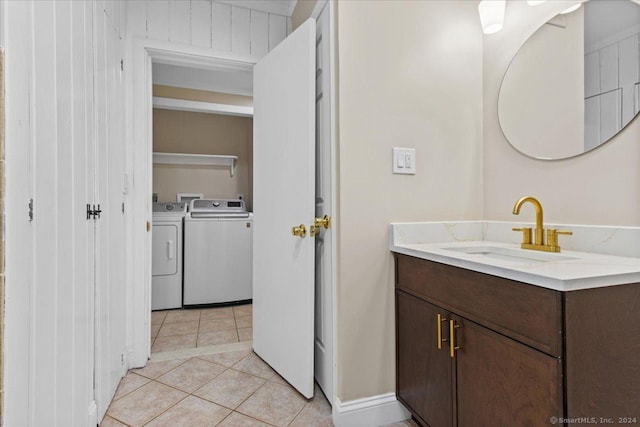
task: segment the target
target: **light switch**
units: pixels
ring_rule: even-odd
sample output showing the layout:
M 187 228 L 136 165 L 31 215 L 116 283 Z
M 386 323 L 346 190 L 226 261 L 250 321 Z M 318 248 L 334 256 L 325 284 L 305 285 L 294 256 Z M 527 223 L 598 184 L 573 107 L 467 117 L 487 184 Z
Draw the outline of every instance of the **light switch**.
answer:
M 415 157 L 416 153 L 414 148 L 405 148 L 393 147 L 393 174 L 415 174 L 415 161 L 416 161 Z

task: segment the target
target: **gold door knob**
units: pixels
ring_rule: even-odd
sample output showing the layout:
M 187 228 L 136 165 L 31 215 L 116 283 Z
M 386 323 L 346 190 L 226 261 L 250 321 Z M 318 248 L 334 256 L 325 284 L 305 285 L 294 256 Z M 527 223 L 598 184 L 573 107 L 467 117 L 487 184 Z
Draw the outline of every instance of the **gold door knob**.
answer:
M 315 227 L 320 228 L 320 227 L 324 227 L 325 229 L 329 229 L 331 225 L 331 217 L 325 214 L 323 218 L 315 218 L 314 223 Z
M 292 227 L 292 234 L 301 238 L 304 238 L 306 235 L 306 228 L 304 224 L 300 224 L 299 226 Z

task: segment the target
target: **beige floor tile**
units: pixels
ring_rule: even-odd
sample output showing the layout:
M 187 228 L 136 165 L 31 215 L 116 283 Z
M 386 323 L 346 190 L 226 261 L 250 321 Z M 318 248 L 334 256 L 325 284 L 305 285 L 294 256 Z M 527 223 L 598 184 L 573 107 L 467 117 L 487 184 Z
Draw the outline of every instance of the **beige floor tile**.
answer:
M 234 318 L 223 318 L 221 319 L 213 319 L 201 320 L 199 329 L 198 333 L 212 332 L 216 331 L 234 329 L 236 328 L 236 323 Z
M 252 326 L 252 317 L 251 315 L 249 316 L 239 316 L 235 318 L 236 322 L 237 328 L 251 328 Z
M 103 420 L 99 425 L 99 427 L 127 427 L 127 425 L 120 422 L 108 416 L 105 416 Z
M 288 382 L 282 378 L 279 374 L 276 373 L 269 381 L 272 382 L 274 382 L 285 385 L 288 385 Z
M 161 323 L 157 323 L 157 324 L 152 323 L 151 328 L 151 337 L 154 338 L 157 336 L 161 328 Z
M 233 311 L 231 307 L 220 307 L 216 308 L 202 309 L 201 312 L 201 320 L 207 319 L 207 320 L 227 318 L 233 318 Z
M 193 321 L 165 323 L 162 326 L 162 327 L 157 335 L 159 337 L 171 336 L 197 334 L 198 330 L 199 320 L 195 320 Z
M 265 383 L 265 380 L 237 371 L 229 369 L 193 393 L 195 395 L 231 409 L 235 408 L 257 390 L 261 386 Z
M 156 382 L 149 382 L 149 383 L 116 401 L 114 401 L 108 410 L 107 415 L 132 426 L 140 426 L 151 420 L 188 395 L 187 394 L 175 389 Z
M 238 413 L 234 412 L 226 418 L 223 422 L 219 424 L 219 427 L 269 427 L 269 425 L 257 420 Z
M 196 427 L 215 426 L 228 415 L 232 412 L 228 409 L 194 396 L 189 396 L 171 408 L 148 424 L 149 427 L 162 427 L 191 426 Z
M 148 378 L 138 375 L 130 371 L 126 375 L 120 382 L 114 396 L 114 401 L 129 393 L 135 390 L 144 385 L 150 381 Z
M 252 350 L 239 350 L 241 351 L 236 351 L 220 353 L 207 355 L 202 355 L 198 358 L 221 365 L 226 367 L 230 367 L 248 355 Z
M 161 324 L 164 320 L 168 312 L 169 311 L 152 311 L 151 315 L 151 319 L 152 323 L 159 323 Z
M 246 305 L 242 305 L 234 306 L 233 308 L 234 316 L 238 317 L 252 315 L 252 304 L 244 304 Z
M 323 394 L 316 385 L 315 390 L 314 398 L 306 404 L 302 410 L 290 425 L 292 427 L 306 427 L 310 426 L 319 427 L 333 427 L 332 414 L 331 407 Z
M 196 347 L 197 335 L 193 334 L 194 335 L 183 335 L 163 337 L 157 337 L 152 347 L 152 353 L 158 352 L 169 351 L 185 348 L 192 348 Z
M 289 425 L 303 408 L 307 402 L 299 393 L 289 386 L 282 385 L 272 382 L 268 382 L 238 407 L 237 411 L 247 415 L 277 426 L 285 426 Z
M 200 314 L 200 309 L 193 309 L 189 310 L 183 309 L 178 310 L 173 310 L 168 312 L 166 317 L 164 321 L 165 323 L 182 322 L 190 321 L 199 320 Z
M 176 359 L 172 360 L 164 361 L 157 362 L 149 361 L 144 368 L 132 369 L 131 372 L 140 375 L 144 376 L 151 379 L 154 379 L 160 376 L 186 362 L 189 359 Z
M 243 359 L 236 363 L 232 368 L 255 376 L 263 378 L 267 380 L 274 376 L 275 372 L 272 368 L 259 357 L 255 353 L 251 353 Z
M 191 393 L 223 372 L 226 368 L 210 362 L 196 358 L 192 358 L 183 364 L 169 372 L 157 378 L 158 381 L 186 392 Z
M 237 330 L 239 339 L 239 341 L 250 341 L 253 339 L 253 335 L 252 328 L 242 328 Z
M 226 344 L 234 342 L 238 342 L 238 337 L 237 333 L 235 329 L 226 330 L 211 332 L 202 333 L 198 334 L 198 339 L 197 343 L 198 347 L 213 345 Z

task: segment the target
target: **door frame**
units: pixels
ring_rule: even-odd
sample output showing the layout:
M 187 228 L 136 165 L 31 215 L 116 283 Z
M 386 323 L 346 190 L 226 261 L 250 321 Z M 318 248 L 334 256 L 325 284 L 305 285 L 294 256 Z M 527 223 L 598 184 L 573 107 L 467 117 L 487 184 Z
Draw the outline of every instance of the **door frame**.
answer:
M 148 226 L 152 221 L 152 206 L 153 132 L 152 113 L 153 109 L 152 92 L 152 62 L 210 70 L 233 70 L 244 71 L 251 70 L 256 61 L 253 56 L 227 53 L 213 54 L 211 50 L 161 41 L 137 38 L 133 41 L 128 62 L 132 64 L 132 70 L 128 74 L 130 81 L 127 103 L 129 153 L 125 154 L 131 161 L 129 172 L 131 177 L 132 189 L 129 203 L 131 211 L 128 242 L 131 252 L 130 256 L 131 268 L 127 275 L 128 288 L 127 327 L 130 346 L 129 351 L 129 368 L 145 366 L 151 354 L 150 332 L 151 316 L 151 285 L 152 279 L 151 252 L 152 248 L 151 235 Z
M 329 76 L 330 86 L 328 90 L 330 96 L 329 101 L 329 128 L 331 167 L 331 210 L 330 215 L 332 219 L 333 235 L 330 250 L 332 267 L 331 286 L 331 315 L 332 329 L 331 333 L 332 349 L 332 370 L 333 382 L 332 386 L 333 396 L 326 396 L 329 400 L 333 410 L 334 418 L 336 413 L 338 376 L 337 363 L 338 346 L 337 333 L 337 306 L 338 260 L 337 252 L 340 224 L 338 218 L 338 197 L 337 154 L 338 132 L 337 98 L 338 94 L 337 81 L 337 61 L 336 36 L 337 32 L 336 23 L 336 5 L 334 1 L 326 0 L 318 0 L 311 13 L 310 17 L 318 21 L 322 12 L 328 13 L 329 27 L 329 34 L 323 34 L 322 37 L 328 37 L 329 45 Z
M 128 368 L 143 367 L 151 355 L 150 334 L 151 314 L 151 233 L 146 230 L 152 219 L 152 206 L 151 202 L 152 188 L 152 62 L 214 70 L 251 70 L 259 58 L 254 56 L 215 51 L 208 49 L 134 37 L 128 49 L 125 61 L 131 65 L 130 72 L 125 68 L 127 90 L 126 94 L 127 142 L 125 157 L 129 159 L 128 169 L 131 185 L 129 204 L 131 212 L 127 226 L 130 267 L 127 272 L 127 332 L 129 349 Z M 331 170 L 332 210 L 331 216 L 335 219 L 338 211 L 336 154 L 337 132 L 337 102 L 335 41 L 335 5 L 330 0 L 318 0 L 311 17 L 317 18 L 324 8 L 328 8 L 330 27 L 330 70 L 331 78 L 330 127 L 332 166 Z M 334 237 L 330 250 L 333 264 L 332 285 L 332 323 L 334 396 L 327 396 L 334 409 L 337 393 L 337 357 L 338 352 L 337 337 L 337 245 L 339 230 L 339 222 L 334 220 Z

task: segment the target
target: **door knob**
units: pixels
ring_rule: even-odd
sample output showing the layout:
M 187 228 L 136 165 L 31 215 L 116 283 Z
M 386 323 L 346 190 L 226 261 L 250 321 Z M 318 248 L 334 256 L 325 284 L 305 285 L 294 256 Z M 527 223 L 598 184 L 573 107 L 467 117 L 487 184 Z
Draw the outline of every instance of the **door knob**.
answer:
M 304 238 L 306 235 L 306 228 L 303 223 L 298 226 L 292 227 L 292 234 L 301 238 Z
M 331 217 L 325 214 L 323 218 L 315 218 L 314 223 L 315 227 L 320 228 L 320 227 L 324 227 L 325 229 L 329 229 L 331 225 Z

